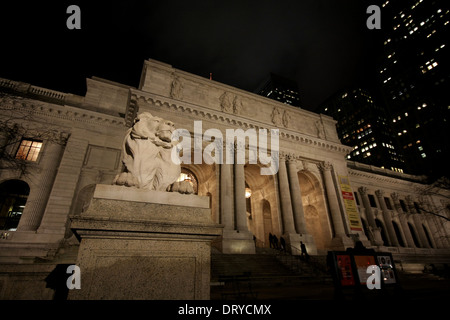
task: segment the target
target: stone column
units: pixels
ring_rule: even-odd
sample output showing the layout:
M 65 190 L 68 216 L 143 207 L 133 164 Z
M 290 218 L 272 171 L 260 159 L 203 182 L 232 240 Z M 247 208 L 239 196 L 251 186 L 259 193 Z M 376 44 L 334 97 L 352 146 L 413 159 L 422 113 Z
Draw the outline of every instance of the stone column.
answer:
M 346 236 L 342 217 L 335 186 L 333 182 L 332 171 L 332 167 L 331 163 L 328 162 L 324 163 L 320 163 L 319 168 L 322 172 L 324 177 L 325 187 L 328 201 L 332 219 L 333 224 L 336 237 L 342 237 Z
M 283 226 L 283 233 L 292 233 L 292 234 L 296 233 L 294 225 L 294 221 L 292 207 L 288 177 L 287 172 L 285 159 L 280 156 L 278 176 L 279 188 L 279 196 L 282 216 Z
M 295 225 L 297 232 L 301 234 L 306 234 L 307 232 L 302 200 L 301 190 L 297 173 L 296 162 L 293 158 L 288 161 L 288 172 L 290 189 L 290 193 L 292 202 L 292 206 L 294 215 Z
M 246 209 L 245 188 L 245 181 L 244 164 L 234 164 L 234 183 L 235 209 L 236 229 L 240 232 L 248 232 L 247 219 Z
M 400 246 L 393 226 L 392 221 L 392 217 L 390 213 L 387 208 L 384 198 L 384 191 L 382 190 L 376 190 L 376 195 L 378 198 L 381 207 L 384 220 L 387 230 L 388 235 L 392 246 L 398 247 Z
M 33 231 L 37 230 L 41 222 L 55 179 L 61 159 L 64 146 L 63 141 L 51 142 L 53 141 L 49 141 L 44 144 L 43 155 L 41 160 L 42 168 L 37 180 L 40 183 L 31 187 L 31 191 L 17 229 L 19 231 Z
M 65 151 L 62 155 L 52 189 L 45 209 L 45 213 L 39 226 L 37 233 L 42 234 L 51 234 L 55 236 L 59 234 L 65 235 L 67 227 L 67 221 L 71 206 L 74 198 L 87 148 L 89 144 L 87 140 L 72 134 L 67 141 Z
M 374 245 L 379 246 L 383 245 L 383 242 L 380 231 L 376 224 L 374 216 L 367 193 L 367 188 L 365 187 L 359 187 L 358 190 L 361 196 L 369 226 L 368 226 L 372 233 L 372 237 L 371 237 Z
M 394 205 L 395 208 L 398 213 L 400 222 L 400 226 L 402 230 L 405 237 L 405 245 L 408 247 L 414 248 L 415 244 L 410 231 L 407 220 L 406 213 L 403 212 L 399 201 L 399 197 L 398 193 L 393 193 L 392 192 L 391 197 L 393 199 Z
M 220 164 L 220 208 L 221 222 L 224 226 L 224 230 L 234 230 L 233 204 L 233 189 L 231 173 L 232 164 Z

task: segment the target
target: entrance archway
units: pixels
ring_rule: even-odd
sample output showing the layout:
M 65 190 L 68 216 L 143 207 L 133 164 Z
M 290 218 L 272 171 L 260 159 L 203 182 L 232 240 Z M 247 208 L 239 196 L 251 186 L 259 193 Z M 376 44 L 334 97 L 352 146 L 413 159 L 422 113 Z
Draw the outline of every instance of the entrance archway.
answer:
M 298 173 L 298 177 L 302 196 L 302 200 L 305 217 L 306 228 L 308 233 L 313 237 L 317 250 L 326 250 L 332 238 L 331 228 L 326 209 L 325 200 L 320 183 L 316 176 L 311 172 L 305 170 Z
M 269 234 L 273 234 L 272 219 L 270 204 L 266 199 L 263 199 L 262 202 L 263 223 L 264 233 L 264 244 L 265 248 L 270 246 L 269 238 Z

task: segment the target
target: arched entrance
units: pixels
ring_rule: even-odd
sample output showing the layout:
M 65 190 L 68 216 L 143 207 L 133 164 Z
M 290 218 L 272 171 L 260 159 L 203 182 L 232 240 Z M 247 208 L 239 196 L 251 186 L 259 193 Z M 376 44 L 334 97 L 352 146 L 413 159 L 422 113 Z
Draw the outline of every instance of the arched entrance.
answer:
M 249 231 L 255 236 L 255 245 L 258 247 L 269 247 L 269 233 L 275 235 L 279 238 L 282 234 L 281 223 L 279 213 L 276 205 L 277 201 L 277 195 L 274 182 L 274 177 L 260 174 L 261 166 L 254 164 L 245 164 L 245 176 L 246 188 L 248 188 L 251 193 L 246 199 L 247 203 L 248 227 Z
M 9 180 L 0 184 L 0 230 L 7 230 L 14 231 L 16 230 L 25 207 L 30 190 L 29 186 L 26 182 L 19 180 Z
M 269 247 L 270 245 L 269 238 L 269 234 L 273 234 L 272 219 L 270 204 L 266 199 L 263 199 L 262 202 L 263 223 L 264 231 L 264 247 Z
M 323 235 L 324 231 L 320 222 L 319 214 L 315 206 L 309 205 L 304 207 L 304 211 L 305 217 L 306 227 L 309 233 L 313 235 L 316 246 L 319 249 L 325 249 L 326 244 Z
M 331 228 L 326 209 L 325 200 L 320 183 L 316 176 L 311 172 L 305 170 L 299 172 L 298 176 L 302 198 L 306 227 L 308 234 L 312 235 L 317 248 L 317 250 L 326 250 L 332 238 Z

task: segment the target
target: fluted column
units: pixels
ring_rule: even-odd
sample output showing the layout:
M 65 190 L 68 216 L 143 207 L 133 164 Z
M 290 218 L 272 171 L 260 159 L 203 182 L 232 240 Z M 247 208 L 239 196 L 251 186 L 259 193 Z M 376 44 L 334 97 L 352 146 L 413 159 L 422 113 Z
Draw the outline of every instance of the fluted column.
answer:
M 279 188 L 279 194 L 283 225 L 284 233 L 295 233 L 294 222 L 290 192 L 288 177 L 287 172 L 285 159 L 280 156 L 278 176 Z
M 365 187 L 359 187 L 358 190 L 361 196 L 363 204 L 365 209 L 366 215 L 367 221 L 368 219 L 369 229 L 371 230 L 372 234 L 372 239 L 371 239 L 376 246 L 380 246 L 383 245 L 383 241 L 381 236 L 380 231 L 376 224 L 374 216 L 367 193 L 367 188 Z
M 399 197 L 398 193 L 393 193 L 392 192 L 391 197 L 393 199 L 394 205 L 395 208 L 398 213 L 400 222 L 400 226 L 402 230 L 405 237 L 406 242 L 406 246 L 414 248 L 415 244 L 410 231 L 407 220 L 406 213 L 403 212 L 399 201 Z
M 232 181 L 231 170 L 232 164 L 220 164 L 220 208 L 221 222 L 224 226 L 224 229 L 230 230 L 234 230 L 233 205 L 233 186 Z
M 342 217 L 341 211 L 340 209 L 335 186 L 333 182 L 332 173 L 332 165 L 327 162 L 325 163 L 320 163 L 318 168 L 322 171 L 324 179 L 326 192 L 332 219 L 336 237 L 342 237 L 346 236 L 345 230 Z
M 381 207 L 384 220 L 387 230 L 388 235 L 390 240 L 390 244 L 397 247 L 400 246 L 392 223 L 392 218 L 390 213 L 387 208 L 383 195 L 384 195 L 384 191 L 382 190 L 376 190 L 376 195 L 378 198 Z
M 51 192 L 61 159 L 64 146 L 64 141 L 59 141 L 55 142 L 49 141 L 45 143 L 43 151 L 44 153 L 42 159 L 41 158 L 42 169 L 36 180 L 37 184 L 31 187 L 29 196 L 22 216 L 17 229 L 19 231 L 35 231 L 39 227 Z
M 288 173 L 292 205 L 294 217 L 295 227 L 298 233 L 303 234 L 307 233 L 304 213 L 302 199 L 301 191 L 298 177 L 297 172 L 296 162 L 293 158 L 288 161 Z

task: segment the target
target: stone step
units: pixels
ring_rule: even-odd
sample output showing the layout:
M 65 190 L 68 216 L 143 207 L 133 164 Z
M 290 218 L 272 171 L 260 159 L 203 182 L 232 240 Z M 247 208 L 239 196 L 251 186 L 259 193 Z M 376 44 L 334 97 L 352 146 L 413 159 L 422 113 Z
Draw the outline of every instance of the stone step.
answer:
M 304 282 L 305 281 L 326 281 L 330 279 L 329 275 L 315 269 L 315 267 L 311 262 L 299 261 L 299 257 L 262 254 L 243 255 L 237 254 L 211 254 L 211 280 L 216 281 L 223 279 L 231 280 L 245 277 L 254 281 L 264 281 L 280 283 L 296 281 Z

